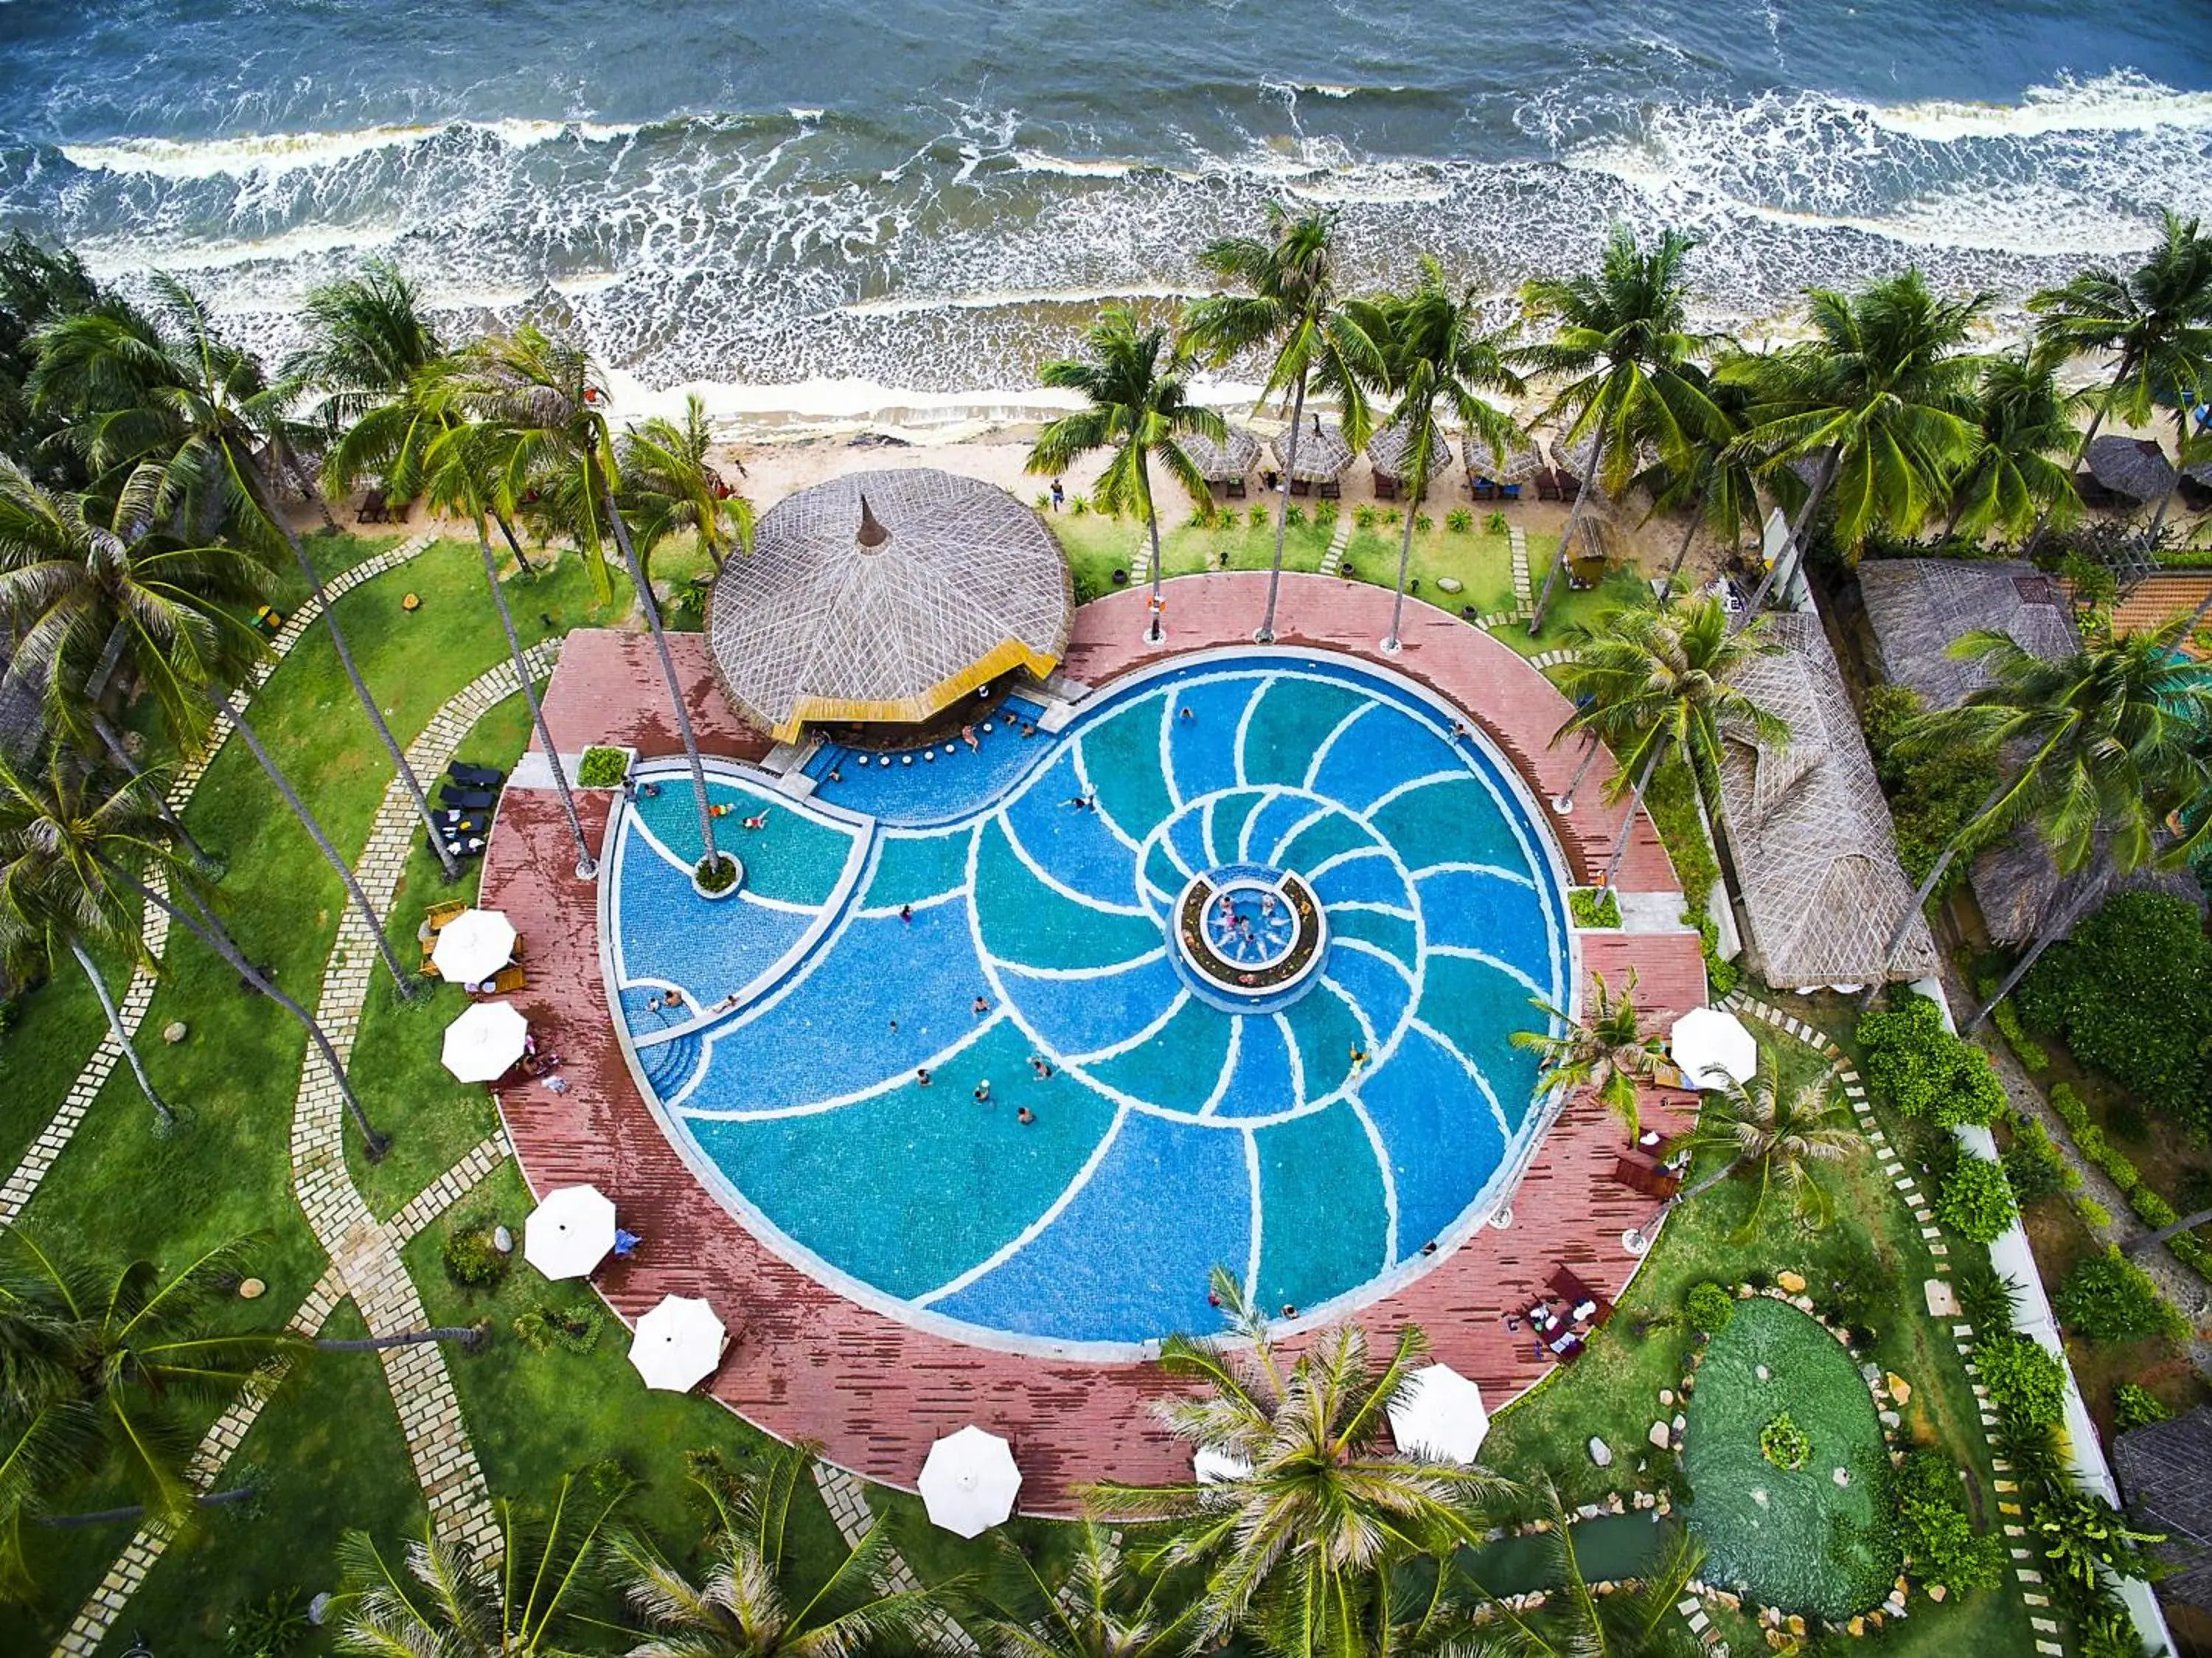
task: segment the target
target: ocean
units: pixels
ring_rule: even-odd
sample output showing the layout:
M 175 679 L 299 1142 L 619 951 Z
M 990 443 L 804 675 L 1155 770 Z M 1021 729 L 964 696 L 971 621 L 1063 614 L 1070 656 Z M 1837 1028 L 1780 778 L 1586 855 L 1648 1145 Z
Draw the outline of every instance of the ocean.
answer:
M 1944 285 L 1995 290 L 2006 307 L 2087 259 L 2143 245 L 2158 204 L 2212 216 L 2212 6 L 2096 0 L 902 0 L 902 4 L 677 0 L 0 0 L 0 223 L 65 241 L 121 279 L 155 265 L 187 277 L 242 335 L 275 351 L 292 344 L 305 290 L 378 254 L 409 270 L 455 332 L 538 316 L 578 327 L 605 361 L 646 389 L 710 381 L 723 408 L 844 410 L 1017 397 L 1109 295 L 1166 303 L 1203 287 L 1192 255 L 1210 237 L 1253 227 L 1267 198 L 1336 204 L 1354 278 L 1389 284 L 1427 251 L 1509 311 L 1521 279 L 1587 262 L 1611 221 L 1694 229 L 1699 307 L 1711 320 L 1755 332 L 1781 325 L 1807 283 L 1844 286 L 1916 263 Z

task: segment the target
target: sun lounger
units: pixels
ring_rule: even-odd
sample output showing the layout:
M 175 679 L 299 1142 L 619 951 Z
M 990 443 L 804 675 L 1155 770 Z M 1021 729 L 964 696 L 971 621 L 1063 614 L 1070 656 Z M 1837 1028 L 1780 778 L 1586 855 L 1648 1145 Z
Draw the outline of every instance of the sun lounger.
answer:
M 1593 1309 L 1587 1314 L 1578 1315 L 1595 1326 L 1602 1324 L 1610 1317 L 1613 1308 L 1612 1301 L 1596 1291 L 1570 1268 L 1563 1265 L 1556 1268 L 1548 1285 L 1573 1308 L 1578 1308 L 1587 1304 Z
M 485 841 L 480 835 L 465 838 L 443 839 L 446 850 L 456 858 L 465 860 L 480 856 L 484 850 Z M 426 835 L 426 850 L 434 851 L 435 848 Z
M 453 901 L 430 905 L 426 913 L 426 922 L 434 935 L 450 922 L 466 911 L 471 907 L 465 901 Z
M 1538 471 L 1535 477 L 1538 501 L 1556 501 L 1561 498 L 1557 474 L 1548 469 Z
M 441 801 L 447 807 L 469 811 L 489 810 L 495 803 L 496 796 L 491 791 L 458 789 L 449 785 L 441 785 L 440 791 Z
M 1226 498 L 1243 499 L 1248 497 L 1248 485 L 1245 478 L 1238 477 L 1227 481 L 1225 487 Z
M 1510 482 L 1498 485 L 1498 497 L 1500 500 L 1507 502 L 1517 502 L 1521 499 L 1522 485 L 1519 482 Z
M 1469 474 L 1469 485 L 1472 498 L 1478 502 L 1487 502 L 1497 498 L 1498 485 L 1489 478 Z
M 508 994 L 526 989 L 527 985 L 526 972 L 520 965 L 511 965 L 502 969 L 489 981 L 489 992 L 495 994 Z
M 1385 474 L 1377 473 L 1375 477 L 1375 495 L 1377 501 L 1395 501 L 1398 497 L 1398 486 L 1396 479 Z
M 497 789 L 504 783 L 506 773 L 495 768 L 477 765 L 456 760 L 447 767 L 447 776 L 457 784 L 465 787 L 485 789 Z

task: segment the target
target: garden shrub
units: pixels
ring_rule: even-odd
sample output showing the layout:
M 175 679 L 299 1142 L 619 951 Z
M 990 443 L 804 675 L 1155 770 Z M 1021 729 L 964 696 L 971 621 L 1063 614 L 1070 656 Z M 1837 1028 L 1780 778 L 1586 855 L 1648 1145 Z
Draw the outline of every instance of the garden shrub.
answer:
M 556 1348 L 576 1354 L 588 1352 L 596 1345 L 599 1327 L 599 1315 L 587 1305 L 566 1310 L 541 1302 L 513 1320 L 514 1333 L 535 1352 L 544 1353 Z
M 703 856 L 695 866 L 695 875 L 700 887 L 709 893 L 725 892 L 738 880 L 738 868 L 737 861 L 726 853 L 720 853 L 711 864 Z
M 2027 1336 L 2012 1334 L 1981 1343 L 1975 1355 L 1980 1378 L 2000 1411 L 2028 1426 L 2046 1427 L 2057 1424 L 2063 1417 L 2067 1376 L 2062 1362 Z
M 1696 780 L 1686 766 L 1670 761 L 1659 766 L 1645 795 L 1644 804 L 1680 879 L 1687 909 L 1701 915 L 1720 873 L 1699 812 Z
M 2054 1308 L 2068 1330 L 2099 1340 L 2133 1340 L 2160 1335 L 2186 1336 L 2186 1320 L 2160 1295 L 2148 1274 L 2123 1256 L 2116 1247 L 2108 1247 L 2105 1253 L 2079 1262 L 2052 1296 Z
M 2013 1193 L 2002 1166 L 1977 1156 L 1962 1155 L 1945 1177 L 1933 1207 L 1941 1224 L 1978 1245 L 1991 1242 L 2011 1227 L 2017 1212 Z
M 1249 526 L 1255 529 L 1266 527 L 1269 521 L 1269 512 L 1266 506 L 1255 503 L 1249 509 L 1246 516 Z
M 1878 1095 L 1903 1113 L 1948 1129 L 1963 1124 L 1987 1125 L 2006 1107 L 2004 1088 L 1986 1052 L 1947 1031 L 1936 1004 L 1924 997 L 1905 993 L 1892 1010 L 1869 1013 L 1860 1019 L 1856 1034 L 1866 1052 L 1865 1076 Z
M 458 1286 L 471 1289 L 490 1289 L 502 1282 L 511 1266 L 511 1253 L 500 1252 L 495 1245 L 495 1222 L 480 1218 L 458 1225 L 449 1233 L 442 1247 L 442 1264 L 448 1278 Z
M 1890 798 L 1900 863 L 1917 887 L 1950 841 L 1993 789 L 1998 777 L 1994 760 L 1972 745 L 1954 742 L 1908 757 L 1899 750 L 1900 741 L 1923 711 L 1919 697 L 1905 686 L 1876 686 L 1868 692 L 1863 724 L 1881 784 Z M 1936 891 L 1938 896 L 1963 880 L 1972 863 L 1971 856 L 1954 856 Z
M 1454 533 L 1467 533 L 1471 532 L 1473 527 L 1473 515 L 1467 508 L 1455 508 L 1446 513 L 1444 521 L 1447 532 Z
M 1693 1285 L 1686 1294 L 1683 1303 L 1685 1314 L 1695 1327 L 1709 1334 L 1717 1334 L 1727 1327 L 1735 1311 L 1735 1298 L 1727 1288 L 1715 1282 L 1706 1281 Z
M 1803 1468 L 1811 1453 L 1809 1438 L 1785 1411 L 1771 1419 L 1759 1431 L 1760 1453 L 1768 1461 L 1783 1469 L 1795 1471 Z
M 611 788 L 620 786 L 628 774 L 630 757 L 623 749 L 595 745 L 586 747 L 578 767 L 576 780 L 579 786 L 588 788 Z
M 2112 1224 L 2112 1217 L 2109 1210 L 2094 1198 L 2076 1193 L 2072 1201 L 2072 1205 L 2077 1216 L 2085 1227 L 2094 1232 L 2100 1232 Z
M 1619 929 L 1623 923 L 1616 894 L 1610 889 L 1575 888 L 1570 891 L 1570 907 L 1574 924 L 1578 927 L 1594 929 Z
M 1500 510 L 1493 510 L 1486 515 L 1485 525 L 1486 533 L 1494 536 L 1507 536 L 1510 533 L 1510 525 L 1506 515 Z
M 1910 1576 L 1923 1584 L 1942 1583 L 1951 1594 L 1968 1594 L 1996 1587 L 2002 1580 L 2005 1552 L 1998 1539 L 1976 1531 L 1964 1505 L 1956 1466 L 1937 1452 L 1922 1449 L 1908 1454 L 1901 1464 L 1883 1471 L 1882 1503 L 1891 1539 Z
M 1285 507 L 1285 521 L 1286 527 L 1292 528 L 1303 527 L 1307 521 L 1308 515 L 1304 508 L 1294 503 Z
M 2212 1039 L 2212 949 L 2194 904 L 2160 893 L 2140 891 L 2120 893 L 2043 956 L 2014 992 L 2027 1027 L 2057 1035 L 2079 1061 L 2110 1076 L 2150 1108 L 2172 1115 L 2198 1130 L 2212 1130 L 2212 1064 L 2206 1055 Z
M 2023 1205 L 2078 1187 L 2081 1177 L 2065 1161 L 2038 1119 L 2022 1117 L 2014 1126 L 2013 1145 L 2003 1154 L 2002 1165 L 2017 1201 Z
M 298 1588 L 273 1588 L 264 1599 L 245 1602 L 232 1613 L 224 1631 L 222 1645 L 225 1658 L 282 1658 L 306 1646 L 313 1633 L 311 1620 Z
M 1355 527 L 1361 530 L 1372 529 L 1376 525 L 1379 516 L 1377 509 L 1370 503 L 1363 503 L 1354 508 L 1352 515 Z
M 1963 1263 L 1954 1280 L 1954 1289 L 1964 1317 L 1980 1332 L 1984 1341 L 2014 1332 L 2014 1283 L 2000 1275 L 1985 1260 Z
M 2122 1432 L 2171 1419 L 2172 1411 L 2157 1396 L 2136 1383 L 2123 1381 L 2115 1385 L 2112 1393 L 2112 1408 L 2116 1428 Z
M 2011 999 L 1997 1003 L 1992 1012 L 1993 1021 L 2023 1066 L 2033 1074 L 2039 1074 L 2048 1069 L 2049 1058 L 2045 1049 L 2027 1034 Z M 1984 995 L 1996 989 L 1993 983 Z

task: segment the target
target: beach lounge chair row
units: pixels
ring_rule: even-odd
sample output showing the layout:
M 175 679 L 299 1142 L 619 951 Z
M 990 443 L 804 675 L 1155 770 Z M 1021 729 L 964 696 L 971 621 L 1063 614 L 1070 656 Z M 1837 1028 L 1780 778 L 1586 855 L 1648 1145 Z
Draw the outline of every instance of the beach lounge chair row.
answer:
M 359 504 L 356 515 L 360 523 L 405 523 L 411 515 L 411 502 L 390 500 L 380 491 L 372 491 L 364 494 Z

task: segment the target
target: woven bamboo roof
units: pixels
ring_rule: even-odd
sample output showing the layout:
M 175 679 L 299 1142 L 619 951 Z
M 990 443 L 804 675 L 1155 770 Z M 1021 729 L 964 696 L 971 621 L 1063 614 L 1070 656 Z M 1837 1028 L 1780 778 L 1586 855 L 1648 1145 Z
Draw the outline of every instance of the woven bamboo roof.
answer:
M 1353 458 L 1352 451 L 1339 429 L 1322 421 L 1318 416 L 1309 415 L 1298 438 L 1296 470 L 1292 472 L 1288 460 L 1289 435 L 1287 430 L 1270 439 L 1270 447 L 1279 464 L 1297 481 L 1334 481 L 1349 467 Z
M 2159 443 L 2153 440 L 2106 434 L 2089 444 L 2085 459 L 2094 479 L 2108 489 L 2144 503 L 2159 500 L 2173 489 L 2178 474 Z
M 1770 984 L 1786 988 L 1915 978 L 1935 971 L 1937 958 L 1926 923 L 1916 913 L 1895 955 L 1885 963 L 1884 948 L 1899 918 L 1913 910 L 1913 889 L 1899 864 L 1893 822 L 1852 704 L 1818 615 L 1790 612 L 1771 615 L 1767 625 L 1783 650 L 1745 663 L 1732 683 L 1789 727 L 1789 740 L 1781 745 L 1726 743 L 1720 772 L 1723 811 L 1741 890 L 1753 966 Z
M 1232 424 L 1226 429 L 1226 442 L 1218 444 L 1203 435 L 1185 436 L 1177 441 L 1202 476 L 1209 482 L 1230 482 L 1247 476 L 1258 459 L 1260 442 L 1251 432 Z
M 1864 607 L 1885 679 L 1914 691 L 1930 710 L 1954 707 L 1990 679 L 1981 664 L 1959 661 L 1948 655 L 1952 643 L 1971 631 L 1985 631 L 2006 633 L 2025 649 L 2048 661 L 2070 655 L 2080 644 L 2063 589 L 2027 562 L 1940 559 L 1867 560 L 1857 572 Z
M 997 485 L 934 470 L 910 468 L 838 478 L 793 494 L 761 516 L 751 555 L 731 558 L 716 578 L 709 603 L 708 640 L 716 674 L 731 701 L 748 719 L 782 741 L 794 740 L 806 722 L 918 722 L 1013 667 L 1045 676 L 1066 649 L 1072 608 L 1069 574 L 1060 546 L 1036 513 Z
M 1385 477 L 1401 479 L 1410 476 L 1412 462 L 1410 437 L 1403 424 L 1395 423 L 1374 432 L 1366 446 L 1366 453 L 1376 472 Z M 1451 466 L 1451 452 L 1448 440 L 1431 426 L 1426 477 L 1433 480 L 1445 473 Z
M 2212 1609 L 2212 1407 L 2199 1406 L 2181 1417 L 2126 1431 L 2113 1442 L 2113 1462 L 2129 1513 L 2148 1529 L 2167 1533 L 2167 1542 L 2154 1551 L 2171 1569 L 2160 1583 L 2160 1597 Z
M 1542 454 L 1532 439 L 1523 436 L 1509 447 L 1503 463 L 1496 461 L 1487 444 L 1469 434 L 1462 438 L 1462 452 L 1468 470 L 1477 476 L 1486 477 L 1497 482 L 1527 482 L 1543 468 Z

